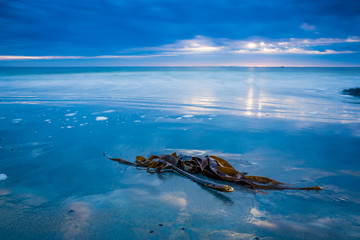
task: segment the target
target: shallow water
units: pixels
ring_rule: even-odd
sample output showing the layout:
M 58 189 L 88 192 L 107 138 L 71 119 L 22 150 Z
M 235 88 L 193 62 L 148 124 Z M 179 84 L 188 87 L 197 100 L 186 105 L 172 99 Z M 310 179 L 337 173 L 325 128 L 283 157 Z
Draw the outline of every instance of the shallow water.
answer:
M 360 99 L 340 94 L 341 90 L 360 85 L 360 68 L 0 68 L 0 175 L 0 229 L 0 239 L 257 239 L 360 239 Z M 143 170 L 121 165 L 104 158 L 104 152 L 111 156 L 132 160 L 138 155 L 171 153 L 175 152 L 193 155 L 213 154 L 225 158 L 238 170 L 269 177 L 298 186 L 322 186 L 325 190 L 318 192 L 296 191 L 272 191 L 262 195 L 235 185 L 233 194 L 210 191 L 176 173 L 150 174 Z

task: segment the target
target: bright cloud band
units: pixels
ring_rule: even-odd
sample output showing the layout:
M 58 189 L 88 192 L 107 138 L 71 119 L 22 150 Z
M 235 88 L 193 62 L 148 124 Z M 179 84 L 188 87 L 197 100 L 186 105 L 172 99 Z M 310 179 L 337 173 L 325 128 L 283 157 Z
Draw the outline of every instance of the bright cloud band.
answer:
M 26 56 L 6 55 L 0 55 L 0 60 L 52 60 L 81 59 L 113 59 L 117 58 L 121 59 L 134 58 L 147 58 L 152 57 L 167 56 L 169 55 L 160 54 L 156 54 L 158 55 L 151 54 L 153 55 L 110 55 L 90 56 Z
M 301 39 L 294 38 L 275 40 L 240 40 L 218 39 L 213 39 L 202 36 L 198 36 L 193 39 L 183 40 L 179 40 L 172 44 L 163 45 L 158 47 L 151 47 L 136 49 L 129 49 L 121 52 L 127 52 L 127 55 L 111 55 L 89 56 L 28 56 L 6 55 L 0 55 L 0 60 L 55 60 L 78 59 L 128 59 L 141 58 L 162 57 L 177 56 L 187 54 L 193 55 L 202 54 L 308 54 L 315 55 L 338 54 L 344 54 L 355 53 L 355 51 L 347 50 L 334 50 L 340 44 L 345 44 L 360 43 L 360 37 L 350 37 L 345 39 L 335 38 Z M 323 46 L 330 46 L 334 49 L 316 49 Z

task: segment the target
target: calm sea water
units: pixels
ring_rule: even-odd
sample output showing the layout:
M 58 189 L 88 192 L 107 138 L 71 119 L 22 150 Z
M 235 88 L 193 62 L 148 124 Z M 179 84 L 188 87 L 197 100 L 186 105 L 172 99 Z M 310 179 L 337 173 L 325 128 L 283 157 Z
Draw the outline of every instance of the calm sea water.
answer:
M 342 95 L 342 89 L 360 86 L 360 68 L 123 68 L 0 68 L 0 239 L 360 239 L 360 98 Z M 239 186 L 231 194 L 211 191 L 175 173 L 150 174 L 145 171 L 115 163 L 103 157 L 104 152 L 111 156 L 132 160 L 138 155 L 164 154 L 175 152 L 193 155 L 213 154 L 225 158 L 238 170 L 269 177 L 298 186 L 322 186 L 325 190 L 318 192 L 296 191 L 270 191 L 266 194 L 255 193 Z

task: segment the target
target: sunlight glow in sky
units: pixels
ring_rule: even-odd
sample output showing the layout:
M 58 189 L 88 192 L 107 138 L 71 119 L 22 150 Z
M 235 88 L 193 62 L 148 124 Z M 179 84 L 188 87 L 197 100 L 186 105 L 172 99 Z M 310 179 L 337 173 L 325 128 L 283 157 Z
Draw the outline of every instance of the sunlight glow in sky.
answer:
M 93 0 L 84 1 L 56 0 L 52 1 L 40 0 L 36 1 L 24 0 L 0 0 L 0 66 L 177 66 L 314 66 L 360 66 L 360 2 L 353 0 L 307 0 L 299 1 L 287 0 L 251 1 L 217 0 L 213 1 L 197 0 L 170 1 L 162 0 L 107 0 L 103 1 Z

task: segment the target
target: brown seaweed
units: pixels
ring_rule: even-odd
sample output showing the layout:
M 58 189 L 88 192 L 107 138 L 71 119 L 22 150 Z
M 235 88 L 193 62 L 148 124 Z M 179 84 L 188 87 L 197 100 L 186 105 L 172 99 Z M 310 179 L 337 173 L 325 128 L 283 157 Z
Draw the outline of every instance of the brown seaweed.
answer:
M 291 187 L 270 178 L 259 176 L 250 176 L 243 172 L 238 171 L 230 164 L 225 160 L 217 156 L 191 157 L 174 153 L 170 155 L 152 155 L 148 158 L 140 156 L 136 157 L 135 163 L 124 160 L 120 158 L 112 158 L 105 155 L 104 156 L 121 164 L 124 164 L 136 167 L 143 167 L 150 173 L 158 173 L 174 171 L 208 188 L 220 191 L 228 192 L 232 192 L 234 189 L 230 186 L 211 182 L 193 175 L 196 174 L 201 174 L 209 178 L 231 182 L 256 191 L 263 190 L 283 190 L 287 189 L 298 190 L 322 190 L 322 187 L 318 186 L 312 187 Z

